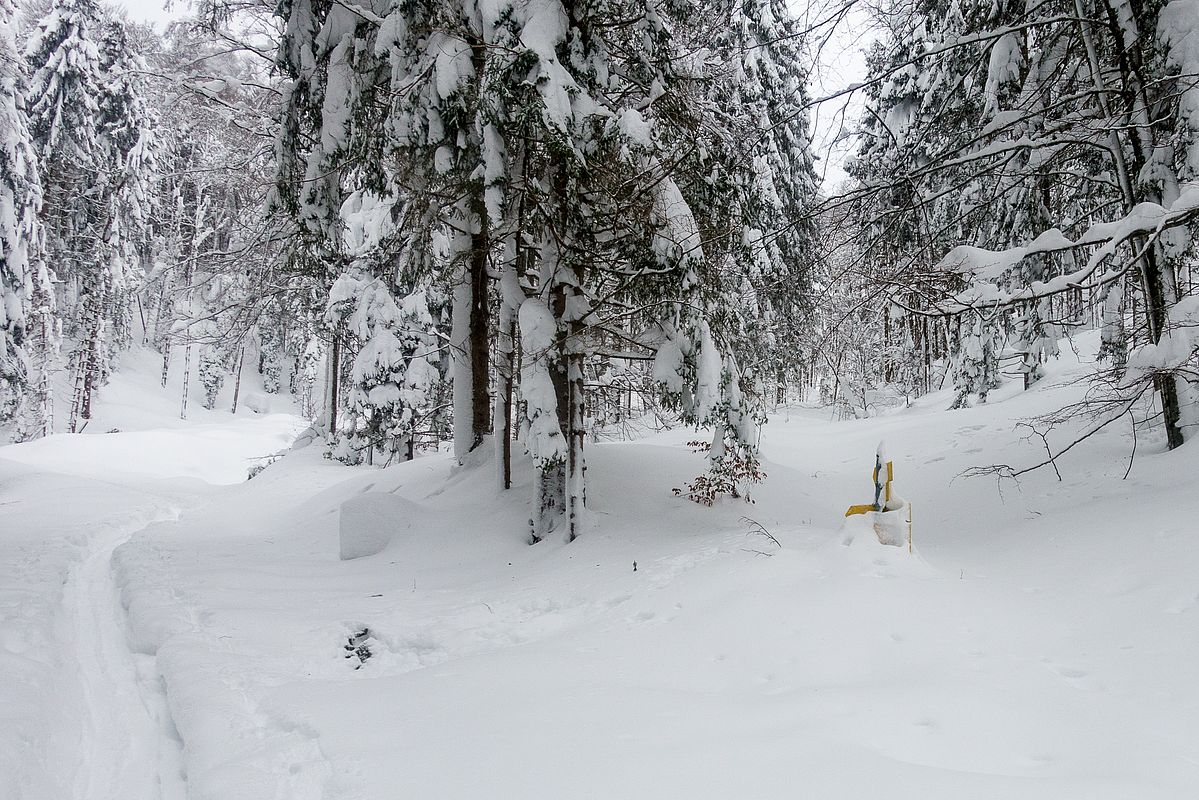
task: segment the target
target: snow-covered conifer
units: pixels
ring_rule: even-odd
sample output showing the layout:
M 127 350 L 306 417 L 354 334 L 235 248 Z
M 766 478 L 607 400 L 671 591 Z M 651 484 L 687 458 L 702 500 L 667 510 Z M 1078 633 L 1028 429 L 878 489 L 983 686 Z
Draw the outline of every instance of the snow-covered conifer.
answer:
M 201 346 L 197 367 L 199 380 L 204 389 L 204 407 L 210 410 L 214 409 L 220 392 L 224 385 L 227 374 L 227 360 L 219 341 L 214 341 L 217 337 L 216 327 L 210 320 L 198 327 L 197 334 L 205 340 Z
M 970 395 L 976 395 L 980 403 L 985 403 L 989 392 L 1001 384 L 999 360 L 1002 354 L 1003 344 L 1002 334 L 995 325 L 987 324 L 982 314 L 976 314 L 966 318 L 953 360 L 953 383 L 956 393 L 951 409 L 968 407 Z
M 415 428 L 430 407 L 434 388 L 441 380 L 436 364 L 438 350 L 425 294 L 419 291 L 396 298 L 385 280 L 364 274 L 349 273 L 339 278 L 330 296 L 330 315 L 336 323 L 343 324 L 356 342 L 345 399 L 346 414 L 342 418 L 340 437 L 333 450 L 335 458 L 354 464 L 364 459 L 372 461 L 375 452 L 387 453 L 387 458 L 412 459 Z
M 36 159 L 25 117 L 23 61 L 17 58 L 15 41 L 16 7 L 8 0 L 0 0 L 0 424 L 6 424 L 21 414 L 26 420 L 47 419 L 53 415 L 48 376 L 53 364 L 58 339 L 54 336 L 53 299 L 49 292 L 50 281 L 42 255 L 41 230 L 37 214 L 41 201 L 41 188 Z M 35 424 L 23 428 L 22 439 L 50 432 L 51 423 Z

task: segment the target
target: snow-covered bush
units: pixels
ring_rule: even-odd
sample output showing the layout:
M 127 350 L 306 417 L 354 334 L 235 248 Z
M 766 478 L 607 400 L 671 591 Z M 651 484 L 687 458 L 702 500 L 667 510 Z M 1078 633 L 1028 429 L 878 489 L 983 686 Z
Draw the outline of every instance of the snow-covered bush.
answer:
M 999 360 L 1003 350 L 1003 333 L 994 319 L 987 320 L 980 314 L 975 314 L 972 321 L 966 323 L 953 364 L 953 378 L 955 397 L 952 409 L 968 407 L 970 395 L 977 395 L 979 403 L 985 403 L 989 392 L 1001 384 Z
M 338 279 L 331 292 L 328 321 L 335 326 L 343 326 L 355 343 L 344 405 L 346 411 L 332 451 L 335 458 L 350 464 L 372 459 L 376 450 L 387 454 L 387 458 L 413 458 L 415 428 L 431 408 L 434 393 L 441 380 L 438 364 L 440 353 L 425 291 L 421 290 L 397 297 L 386 281 L 360 273 L 349 273 Z

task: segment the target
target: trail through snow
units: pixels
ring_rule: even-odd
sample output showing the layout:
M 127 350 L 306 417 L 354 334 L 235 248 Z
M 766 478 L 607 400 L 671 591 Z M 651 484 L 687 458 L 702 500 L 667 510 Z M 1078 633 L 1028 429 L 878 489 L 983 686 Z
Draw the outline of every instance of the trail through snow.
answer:
M 244 482 L 250 465 L 286 447 L 305 423 L 288 415 L 267 415 L 171 430 L 51 437 L 31 443 L 0 448 L 0 798 L 7 800 L 182 800 L 187 794 L 183 745 L 174 723 L 157 654 L 137 643 L 114 572 L 113 553 L 134 535 L 151 539 L 167 535 L 184 510 L 212 503 L 219 486 Z
M 89 554 L 71 571 L 64 593 L 64 627 L 69 633 L 73 652 L 68 664 L 81 698 L 82 719 L 79 768 L 74 780 L 74 797 L 78 800 L 109 800 L 116 798 L 156 800 L 182 800 L 186 797 L 181 745 L 170 716 L 153 656 L 132 653 L 127 643 L 125 615 L 113 577 L 111 564 L 113 551 L 137 532 L 151 526 L 114 526 L 95 542 Z M 166 500 L 154 523 L 178 519 L 182 509 Z

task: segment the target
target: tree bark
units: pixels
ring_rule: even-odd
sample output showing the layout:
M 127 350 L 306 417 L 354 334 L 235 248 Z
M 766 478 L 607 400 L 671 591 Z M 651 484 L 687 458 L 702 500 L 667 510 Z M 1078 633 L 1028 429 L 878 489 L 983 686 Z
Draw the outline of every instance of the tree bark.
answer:
M 515 314 L 511 306 L 505 301 L 501 301 L 496 348 L 496 389 L 494 403 L 493 427 L 499 488 L 504 491 L 511 487 L 513 369 L 513 354 L 516 330 Z
M 483 229 L 486 221 L 473 206 L 464 203 L 462 224 L 471 226 L 469 251 L 459 270 L 454 290 L 451 356 L 453 366 L 454 440 L 455 457 L 461 464 L 467 455 L 479 446 L 491 425 L 491 412 L 488 379 L 489 343 L 487 305 L 487 289 L 488 235 Z
M 340 366 L 340 334 L 335 330 L 332 343 L 329 360 L 329 389 L 328 400 L 329 422 L 329 437 L 335 437 L 337 433 L 339 394 Z
M 238 364 L 235 379 L 234 390 L 232 402 L 231 413 L 236 414 L 237 410 L 240 391 L 240 385 L 244 361 L 245 350 L 243 346 L 238 353 Z
M 487 267 L 489 256 L 489 237 L 485 229 L 486 217 L 480 212 L 479 217 L 480 231 L 472 236 L 471 266 L 470 351 L 471 384 L 472 392 L 472 450 L 482 442 L 483 438 L 491 429 L 491 411 L 489 377 L 489 351 L 490 339 L 488 327 L 488 280 Z

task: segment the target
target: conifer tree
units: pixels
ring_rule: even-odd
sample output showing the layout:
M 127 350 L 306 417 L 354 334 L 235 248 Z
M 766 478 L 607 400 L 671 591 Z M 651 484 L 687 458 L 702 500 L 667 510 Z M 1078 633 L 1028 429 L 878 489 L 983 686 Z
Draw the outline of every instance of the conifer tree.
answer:
M 21 60 L 17 59 L 15 41 L 16 7 L 8 0 L 0 0 L 0 193 L 0 425 L 22 416 L 21 439 L 50 433 L 53 408 L 49 380 L 58 339 L 54 335 L 53 298 L 49 293 L 49 278 L 43 258 L 40 224 L 36 216 L 41 200 L 41 187 L 35 153 L 25 118 L 24 105 L 24 74 Z
M 131 293 L 141 270 L 139 248 L 144 248 L 148 231 L 149 191 L 153 161 L 149 141 L 150 120 L 134 84 L 135 60 L 131 58 L 121 22 L 105 20 L 93 0 L 56 0 L 27 43 L 26 54 L 31 73 L 28 112 L 42 173 L 47 258 L 66 287 L 58 301 L 63 318 L 69 321 L 69 333 L 78 340 L 72 359 L 74 383 L 69 429 L 75 431 L 91 417 L 94 394 L 109 377 L 117 352 L 131 340 Z
M 100 12 L 93 0 L 57 0 L 31 35 L 25 49 L 30 72 L 27 108 L 32 138 L 39 159 L 44 190 L 43 218 L 45 222 L 47 256 L 58 278 L 67 284 L 66 305 L 73 307 L 101 289 L 94 255 L 99 249 L 103 203 L 98 179 L 103 156 L 97 130 L 98 101 L 103 83 L 96 40 L 101 24 Z
M 517 387 L 524 406 L 522 438 L 537 471 L 531 538 L 580 533 L 585 499 L 586 378 L 611 341 L 679 354 L 677 369 L 662 381 L 692 423 L 715 425 L 714 445 L 753 452 L 761 383 L 738 366 L 751 351 L 752 326 L 773 323 L 804 289 L 807 239 L 801 212 L 814 184 L 802 105 L 802 76 L 792 64 L 797 31 L 778 3 L 712 4 L 715 20 L 657 0 L 479 4 L 405 2 L 378 21 L 371 12 L 298 3 L 284 5 L 287 32 L 279 58 L 294 80 L 281 138 L 281 204 L 307 235 L 323 237 L 340 259 L 347 254 L 333 235 L 333 199 L 368 191 L 390 203 L 397 234 L 388 245 L 392 274 L 352 267 L 345 281 L 382 298 L 378 285 L 410 291 L 447 282 L 454 299 L 447 347 L 454 385 L 456 452 L 461 459 L 495 429 L 500 486 L 510 481 L 509 443 Z M 496 280 L 495 404 L 488 415 L 491 279 Z M 749 315 L 726 312 L 721 297 L 744 287 Z M 357 373 L 395 381 L 396 363 L 375 360 Z M 692 56 L 704 51 L 729 53 L 734 67 Z M 721 111 L 719 98 L 737 100 Z
M 354 256 L 353 266 L 336 281 L 330 293 L 328 317 L 333 326 L 346 330 L 352 358 L 345 400 L 346 413 L 330 454 L 345 463 L 373 462 L 376 451 L 385 454 L 388 461 L 398 457 L 405 461 L 413 458 L 416 429 L 428 413 L 441 378 L 438 366 L 440 347 L 425 290 L 416 286 L 404 291 L 395 285 L 385 242 L 395 231 L 390 219 L 390 200 L 358 191 L 348 198 L 341 213 L 345 222 L 346 250 Z

